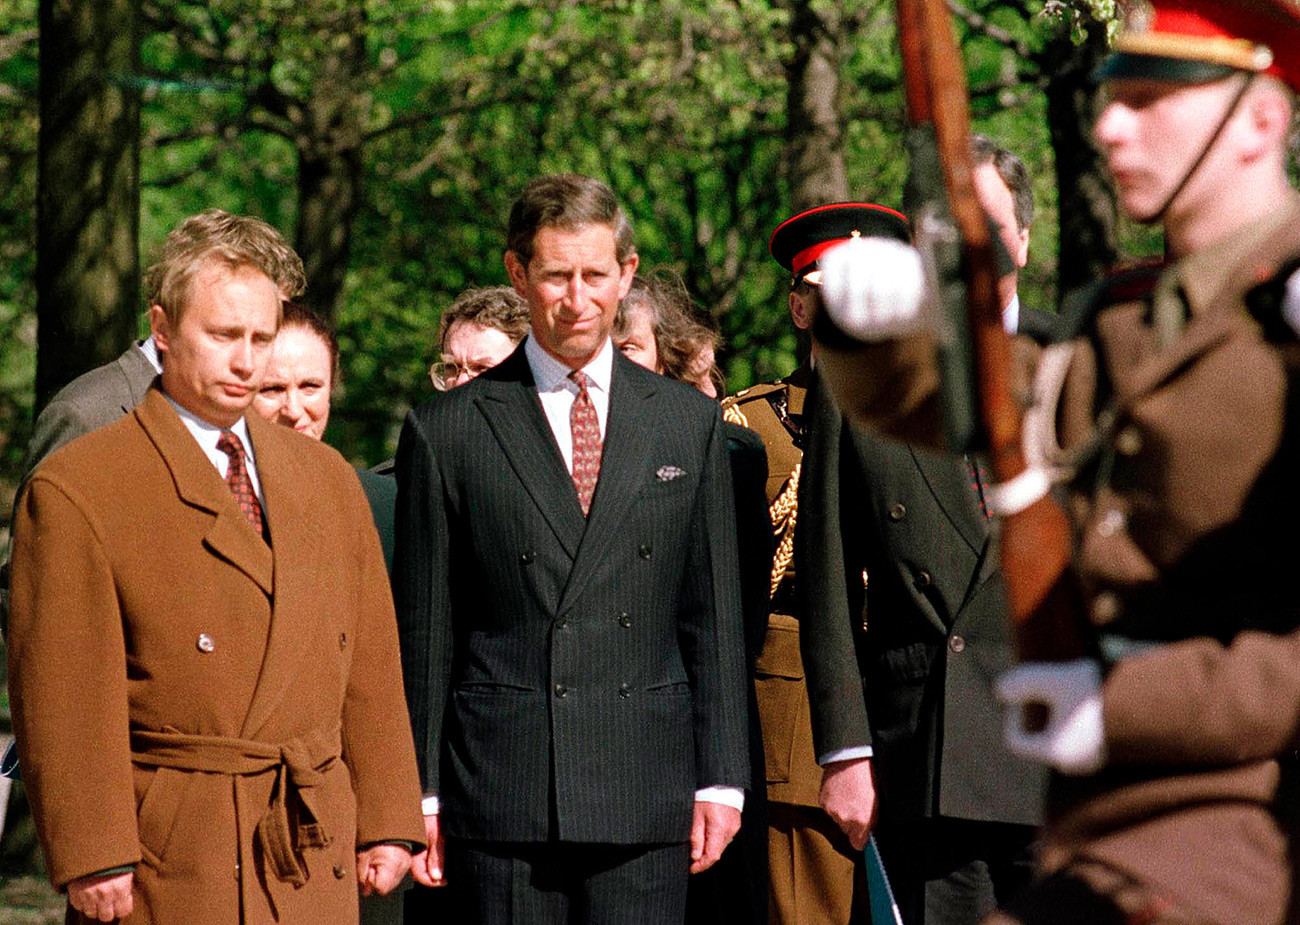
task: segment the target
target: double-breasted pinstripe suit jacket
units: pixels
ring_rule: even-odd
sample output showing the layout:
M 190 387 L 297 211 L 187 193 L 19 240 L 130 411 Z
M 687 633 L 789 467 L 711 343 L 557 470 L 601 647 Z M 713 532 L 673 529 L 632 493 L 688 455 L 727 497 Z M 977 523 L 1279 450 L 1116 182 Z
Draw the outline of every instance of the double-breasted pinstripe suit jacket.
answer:
M 600 476 L 588 518 L 582 515 L 572 480 L 545 417 L 522 346 L 500 366 L 410 412 L 396 459 L 399 488 L 394 578 L 406 689 L 425 791 L 441 797 L 444 831 L 463 837 L 500 841 L 558 840 L 626 844 L 686 841 L 696 788 L 715 785 L 748 786 L 744 670 L 732 493 L 719 408 L 690 388 L 648 372 L 615 354 Z

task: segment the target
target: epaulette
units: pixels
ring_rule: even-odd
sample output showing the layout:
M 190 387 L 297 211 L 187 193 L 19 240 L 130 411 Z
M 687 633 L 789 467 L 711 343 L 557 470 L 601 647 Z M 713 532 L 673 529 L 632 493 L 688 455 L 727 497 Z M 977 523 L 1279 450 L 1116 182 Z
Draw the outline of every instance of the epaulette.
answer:
M 724 420 L 746 427 L 750 426 L 748 419 L 738 406 L 781 390 L 785 388 L 784 383 L 763 383 L 744 389 L 722 400 L 722 412 Z
M 1081 335 L 1100 311 L 1107 307 L 1141 299 L 1151 292 L 1168 264 L 1161 258 L 1152 258 L 1147 260 L 1126 263 L 1116 267 L 1103 279 L 1073 290 L 1064 297 L 1060 314 L 1062 324 L 1056 340 L 1069 340 Z

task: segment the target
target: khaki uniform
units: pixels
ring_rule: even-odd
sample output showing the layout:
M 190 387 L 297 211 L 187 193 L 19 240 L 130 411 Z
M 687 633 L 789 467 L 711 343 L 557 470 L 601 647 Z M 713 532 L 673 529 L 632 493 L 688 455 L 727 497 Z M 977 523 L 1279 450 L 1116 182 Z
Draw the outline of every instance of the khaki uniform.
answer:
M 804 401 L 812 370 L 805 365 L 780 382 L 758 385 L 725 399 L 722 410 L 726 419 L 756 431 L 762 437 L 768 456 L 768 495 L 776 542 L 771 586 L 772 610 L 763 647 L 755 667 L 757 703 L 763 736 L 769 818 L 770 921 L 774 923 L 848 923 L 854 890 L 854 852 L 836 824 L 818 807 L 822 772 L 816 761 L 812 737 L 810 707 L 799 643 L 799 606 L 795 590 L 793 548 L 798 509 L 798 482 L 804 443 Z

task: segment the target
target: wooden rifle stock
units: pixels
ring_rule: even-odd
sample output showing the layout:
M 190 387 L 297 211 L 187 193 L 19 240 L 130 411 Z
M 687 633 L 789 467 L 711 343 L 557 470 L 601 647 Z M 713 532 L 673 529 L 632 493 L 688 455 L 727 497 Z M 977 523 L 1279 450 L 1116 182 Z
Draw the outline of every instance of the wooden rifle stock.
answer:
M 1021 437 L 1023 412 L 1011 394 L 1011 341 L 1004 329 L 997 289 L 996 252 L 988 221 L 975 192 L 970 147 L 968 96 L 963 65 L 944 0 L 897 0 L 897 17 L 909 124 L 932 127 L 943 173 L 947 204 L 961 241 L 961 263 L 974 366 L 980 426 L 987 443 L 991 469 L 997 484 L 1007 483 L 1027 470 Z M 1070 570 L 1072 539 L 1068 518 L 1049 493 L 1025 509 L 1001 520 L 1001 563 L 1020 660 L 1066 660 L 1088 653 L 1081 604 Z M 930 198 L 942 197 L 944 191 L 931 191 Z M 1040 724 L 1027 715 L 1026 722 Z

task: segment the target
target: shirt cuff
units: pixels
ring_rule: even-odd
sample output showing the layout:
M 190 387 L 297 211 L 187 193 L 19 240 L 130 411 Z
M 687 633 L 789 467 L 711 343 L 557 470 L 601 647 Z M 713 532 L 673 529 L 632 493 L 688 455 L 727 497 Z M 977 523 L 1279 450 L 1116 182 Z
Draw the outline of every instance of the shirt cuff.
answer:
M 745 795 L 743 789 L 729 786 L 711 786 L 700 789 L 695 792 L 695 801 L 722 804 L 733 808 L 739 811 L 743 811 Z
M 818 765 L 823 767 L 834 762 L 873 757 L 873 747 L 869 745 L 864 745 L 835 750 L 818 756 L 817 761 Z
M 440 813 L 440 801 L 438 796 L 433 795 L 431 796 L 425 796 L 422 800 L 422 815 L 436 815 Z

